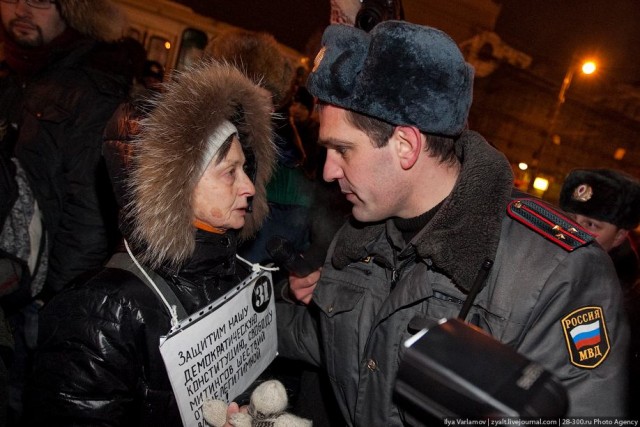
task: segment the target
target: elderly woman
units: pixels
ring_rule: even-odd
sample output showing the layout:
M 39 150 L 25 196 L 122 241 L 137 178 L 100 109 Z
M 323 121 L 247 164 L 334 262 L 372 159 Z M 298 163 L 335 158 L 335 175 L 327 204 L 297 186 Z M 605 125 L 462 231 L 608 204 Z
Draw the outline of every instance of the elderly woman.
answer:
M 271 175 L 275 154 L 271 138 L 271 99 L 269 93 L 254 84 L 236 69 L 229 65 L 212 62 L 186 72 L 165 86 L 163 95 L 155 100 L 148 117 L 141 121 L 140 133 L 133 143 L 114 139 L 105 145 L 105 152 L 116 194 L 123 209 L 121 227 L 130 251 L 115 255 L 107 266 L 80 280 L 49 303 L 42 311 L 39 348 L 26 411 L 42 425 L 159 426 L 182 426 L 175 398 L 159 349 L 159 339 L 172 328 L 172 315 L 135 269 L 123 268 L 122 260 L 136 260 L 148 274 L 166 284 L 189 316 L 207 306 L 239 283 L 251 270 L 235 257 L 238 239 L 255 231 L 266 214 L 265 183 Z

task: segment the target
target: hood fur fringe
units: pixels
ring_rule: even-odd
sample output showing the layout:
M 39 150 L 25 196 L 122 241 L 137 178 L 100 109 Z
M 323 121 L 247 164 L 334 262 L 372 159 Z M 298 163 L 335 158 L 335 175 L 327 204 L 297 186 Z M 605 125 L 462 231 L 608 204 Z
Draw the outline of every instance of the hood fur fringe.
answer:
M 81 33 L 99 41 L 115 41 L 122 38 L 126 24 L 126 17 L 120 8 L 110 0 L 58 0 L 61 14 L 69 26 Z
M 196 229 L 193 225 L 192 195 L 199 179 L 198 171 L 207 148 L 207 140 L 210 133 L 224 121 L 229 120 L 237 126 L 241 143 L 252 148 L 255 154 L 257 171 L 255 184 L 256 192 L 252 204 L 253 211 L 248 213 L 240 237 L 247 238 L 255 233 L 268 213 L 265 186 L 272 173 L 276 154 L 271 125 L 273 107 L 270 94 L 256 85 L 230 64 L 211 61 L 201 64 L 178 75 L 176 79 L 165 84 L 163 95 L 154 100 L 155 107 L 147 118 L 141 121 L 141 132 L 135 145 L 130 185 L 132 200 L 126 210 L 128 218 L 133 225 L 131 239 L 135 247 L 145 248 L 140 256 L 142 261 L 154 268 L 166 263 L 175 267 L 190 257 L 194 250 Z

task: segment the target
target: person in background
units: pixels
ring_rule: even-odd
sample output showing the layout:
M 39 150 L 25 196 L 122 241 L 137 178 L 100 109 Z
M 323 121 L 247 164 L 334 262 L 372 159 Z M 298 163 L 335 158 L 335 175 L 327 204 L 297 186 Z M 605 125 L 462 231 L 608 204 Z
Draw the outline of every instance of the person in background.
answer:
M 307 177 L 312 180 L 315 180 L 324 163 L 324 150 L 317 144 L 319 124 L 314 115 L 315 102 L 312 96 L 304 86 L 298 86 L 295 90 L 289 108 L 289 117 L 293 122 L 301 141 L 305 154 L 305 158 L 302 167 Z
M 144 63 L 144 67 L 142 73 L 142 84 L 145 88 L 158 91 L 161 87 L 162 83 L 164 79 L 164 67 L 159 62 L 151 60 L 146 60 Z
M 624 304 L 630 319 L 631 330 L 629 402 L 640 402 L 640 261 L 637 229 L 640 224 L 640 180 L 621 171 L 610 169 L 577 169 L 570 172 L 563 183 L 559 201 L 560 208 L 574 215 L 576 221 L 586 229 L 595 235 L 595 239 L 610 256 L 613 262 L 624 293 Z M 630 405 L 630 416 L 635 417 L 640 416 L 640 406 Z
M 404 411 L 393 399 L 394 384 L 406 341 L 430 321 L 458 317 L 476 326 L 552 372 L 568 390 L 568 416 L 626 416 L 627 357 L 629 330 L 622 308 L 622 295 L 611 261 L 584 229 L 551 207 L 513 189 L 513 173 L 506 157 L 466 126 L 473 92 L 473 68 L 466 63 L 456 43 L 441 30 L 395 20 L 378 23 L 369 33 L 347 25 L 330 25 L 324 32 L 322 46 L 305 86 L 319 101 L 319 143 L 328 149 L 322 177 L 337 182 L 352 207 L 352 218 L 336 233 L 322 268 L 305 277 L 288 276 L 291 292 L 309 305 L 278 303 L 279 355 L 321 365 L 327 372 L 346 425 L 371 426 L 399 426 L 405 424 Z M 579 331 L 587 327 L 594 339 L 582 341 Z
M 303 257 L 309 262 L 319 264 L 325 257 L 333 236 L 347 219 L 350 208 L 340 193 L 339 187 L 334 183 L 325 182 L 322 178 L 322 171 L 327 150 L 318 145 L 319 124 L 315 115 L 315 100 L 304 86 L 297 86 L 289 106 L 289 116 L 299 135 L 306 155 L 301 167 L 310 184 L 308 192 L 311 196 L 308 225 L 308 243 L 298 250 L 304 249 Z M 312 419 L 316 427 L 343 426 L 344 422 L 341 418 L 330 388 L 330 383 L 325 373 L 313 367 L 301 365 L 299 393 L 294 401 L 294 412 L 300 415 Z M 291 361 L 287 361 L 287 366 L 291 366 Z M 287 291 L 286 285 L 282 290 Z
M 609 253 L 629 241 L 629 234 L 640 225 L 640 182 L 636 178 L 621 171 L 610 169 L 577 169 L 570 172 L 565 179 L 561 190 L 559 202 L 560 208 L 575 215 L 575 220 L 597 237 L 596 241 Z
M 104 262 L 117 239 L 116 209 L 104 165 L 101 160 L 101 136 L 104 125 L 120 102 L 124 99 L 130 86 L 127 76 L 112 72 L 113 62 L 104 59 L 119 55 L 109 43 L 120 39 L 124 25 L 123 15 L 110 0 L 1 0 L 0 5 L 0 36 L 4 53 L 0 67 L 0 149 L 19 165 L 16 176 L 25 180 L 36 201 L 34 218 L 42 217 L 41 238 L 29 243 L 38 248 L 39 268 L 32 270 L 31 280 L 21 282 L 22 286 L 2 298 L 2 305 L 13 328 L 15 340 L 15 356 L 10 370 L 12 384 L 10 405 L 12 416 L 19 419 L 23 377 L 28 370 L 29 356 L 36 342 L 38 308 L 77 275 Z
M 131 251 L 116 253 L 104 267 L 85 275 L 50 301 L 41 312 L 39 344 L 26 398 L 27 425 L 84 426 L 182 426 L 175 398 L 159 349 L 160 337 L 168 333 L 172 325 L 172 315 L 135 268 L 134 259 L 155 283 L 165 283 L 164 297 L 183 307 L 186 317 L 204 308 L 234 287 L 251 272 L 250 267 L 236 258 L 238 240 L 255 232 L 267 213 L 265 186 L 275 162 L 275 148 L 272 142 L 271 123 L 272 106 L 270 94 L 254 84 L 232 65 L 210 62 L 186 71 L 166 85 L 147 116 L 140 123 L 140 134 L 132 141 L 106 139 L 104 151 L 117 198 L 123 210 L 121 229 Z

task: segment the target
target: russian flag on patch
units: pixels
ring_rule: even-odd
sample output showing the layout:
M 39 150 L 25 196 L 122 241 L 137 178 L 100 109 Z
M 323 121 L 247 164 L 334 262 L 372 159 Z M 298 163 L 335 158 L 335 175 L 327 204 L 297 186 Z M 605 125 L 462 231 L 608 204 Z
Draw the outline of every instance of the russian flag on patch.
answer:
M 590 346 L 598 344 L 601 340 L 600 325 L 600 319 L 588 324 L 584 324 L 576 327 L 569 332 L 577 349 L 580 349 L 586 346 Z

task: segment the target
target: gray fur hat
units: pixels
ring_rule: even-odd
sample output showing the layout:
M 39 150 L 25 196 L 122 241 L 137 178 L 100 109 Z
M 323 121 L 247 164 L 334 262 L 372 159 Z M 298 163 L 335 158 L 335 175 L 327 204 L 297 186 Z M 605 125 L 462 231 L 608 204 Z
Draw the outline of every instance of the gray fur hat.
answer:
M 69 26 L 81 33 L 97 40 L 104 41 L 114 41 L 122 38 L 126 22 L 125 15 L 115 3 L 110 0 L 57 0 L 56 4 L 59 8 L 61 15 Z
M 633 177 L 623 172 L 610 169 L 577 169 L 570 172 L 566 178 L 561 189 L 559 205 L 563 210 L 610 223 L 615 225 L 619 228 L 630 230 L 635 229 L 640 223 L 640 182 Z
M 466 128 L 468 113 L 472 102 L 473 68 L 464 59 L 456 43 L 445 33 L 434 28 L 401 21 L 384 21 L 374 27 L 370 33 L 351 26 L 336 24 L 330 26 L 325 30 L 322 41 L 323 47 L 316 58 L 313 69 L 308 78 L 307 87 L 312 94 L 322 101 L 397 125 L 412 125 L 426 133 L 456 137 Z
M 256 191 L 252 201 L 252 212 L 248 213 L 240 237 L 248 237 L 255 233 L 268 213 L 265 186 L 272 173 L 276 154 L 271 125 L 272 113 L 271 95 L 248 79 L 243 73 L 229 63 L 205 62 L 185 71 L 164 85 L 164 93 L 152 101 L 155 105 L 149 116 L 140 122 L 141 131 L 133 145 L 133 158 L 130 175 L 130 201 L 125 210 L 128 223 L 133 225 L 130 238 L 136 247 L 145 248 L 141 256 L 142 260 L 154 268 L 166 262 L 177 266 L 194 253 L 196 232 L 192 202 L 193 193 L 202 173 L 203 165 L 213 158 L 223 139 L 236 131 L 247 158 L 247 166 L 255 168 L 254 183 Z M 216 140 L 215 147 L 211 145 L 212 138 Z

